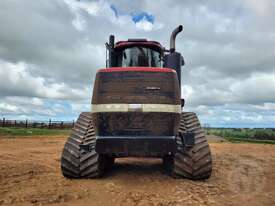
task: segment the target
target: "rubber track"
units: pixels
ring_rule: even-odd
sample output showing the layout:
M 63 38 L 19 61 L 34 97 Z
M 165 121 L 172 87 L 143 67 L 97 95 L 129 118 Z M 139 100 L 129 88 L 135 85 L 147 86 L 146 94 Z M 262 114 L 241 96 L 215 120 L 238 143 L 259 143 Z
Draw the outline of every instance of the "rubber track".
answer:
M 195 113 L 189 112 L 183 112 L 181 115 L 181 119 L 179 132 L 193 132 L 195 135 L 195 145 L 191 148 L 185 148 L 182 142 L 180 137 L 177 137 L 178 150 L 173 159 L 171 167 L 171 175 L 175 177 L 183 177 L 194 180 L 204 179 L 208 179 L 211 175 L 212 169 L 212 161 L 210 149 L 204 132 L 200 125 L 200 123 Z
M 90 143 L 95 145 L 95 141 L 96 141 L 93 127 L 91 113 L 87 112 L 84 112 L 80 114 L 78 119 L 72 131 L 72 133 L 65 144 L 62 155 L 61 160 L 61 168 L 63 176 L 70 178 L 93 178 L 102 176 L 104 169 L 104 158 L 93 150 L 91 152 L 87 152 L 80 149 L 79 145 L 81 144 Z

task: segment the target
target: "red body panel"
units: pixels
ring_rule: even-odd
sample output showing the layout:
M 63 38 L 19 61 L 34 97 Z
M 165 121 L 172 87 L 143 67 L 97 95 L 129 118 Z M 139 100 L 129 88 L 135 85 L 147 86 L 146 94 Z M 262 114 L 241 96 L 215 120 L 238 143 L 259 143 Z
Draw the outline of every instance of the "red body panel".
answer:
M 170 72 L 175 73 L 175 70 L 168 68 L 164 68 L 148 67 L 111 67 L 113 68 L 99 69 L 98 72 Z
M 172 69 L 167 68 L 143 67 L 113 67 L 115 68 L 100 69 L 97 73 L 93 91 L 92 104 L 94 105 L 123 104 L 132 105 L 136 104 L 147 105 L 153 104 L 172 105 L 180 105 L 180 91 L 178 82 L 177 73 Z M 111 112 L 105 111 L 96 112 L 92 113 L 95 132 L 96 136 L 115 136 L 119 137 L 124 136 L 175 136 L 178 128 L 180 114 L 175 112 L 155 111 L 148 111 L 144 112 L 142 110 L 138 111 L 113 111 Z
M 120 41 L 116 43 L 115 48 L 128 47 L 128 46 L 137 45 L 155 46 L 161 48 L 162 48 L 161 44 L 155 41 L 150 41 L 138 42 L 124 41 Z

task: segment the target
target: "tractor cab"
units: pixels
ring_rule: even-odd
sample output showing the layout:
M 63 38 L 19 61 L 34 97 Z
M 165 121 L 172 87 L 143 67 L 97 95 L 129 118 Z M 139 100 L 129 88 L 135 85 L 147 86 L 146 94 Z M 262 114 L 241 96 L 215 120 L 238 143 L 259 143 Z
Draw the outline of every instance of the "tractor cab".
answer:
M 115 46 L 115 48 L 117 52 L 117 66 L 120 67 L 161 67 L 162 52 L 162 48 L 160 44 L 157 42 L 152 41 L 148 41 L 145 39 L 129 39 L 128 41 L 122 42 L 118 42 Z
M 114 67 L 125 68 L 125 69 L 133 67 L 155 68 L 168 68 L 173 69 L 177 74 L 177 79 L 181 88 L 181 68 L 184 64 L 184 60 L 182 54 L 175 51 L 175 40 L 178 33 L 182 31 L 182 26 L 180 26 L 172 32 L 170 39 L 170 49 L 166 50 L 159 42 L 153 41 L 147 41 L 147 39 L 128 39 L 128 41 L 119 41 L 115 43 L 115 39 L 114 35 L 109 35 L 109 42 L 105 43 L 106 47 L 106 68 L 112 68 Z
M 154 41 L 148 41 L 145 39 L 128 39 L 128 41 L 120 41 L 115 44 L 112 48 L 108 48 L 112 45 L 112 40 L 113 36 L 110 36 L 110 44 L 106 44 L 107 48 L 109 52 L 109 59 L 106 60 L 107 64 L 106 67 L 158 67 L 162 67 L 162 60 L 164 48 L 158 42 Z

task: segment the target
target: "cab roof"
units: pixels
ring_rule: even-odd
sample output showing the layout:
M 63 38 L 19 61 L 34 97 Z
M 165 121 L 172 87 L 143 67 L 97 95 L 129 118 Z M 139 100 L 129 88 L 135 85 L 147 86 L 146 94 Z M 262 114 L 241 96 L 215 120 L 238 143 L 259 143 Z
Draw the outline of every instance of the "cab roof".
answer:
M 123 49 L 136 46 L 140 46 L 150 48 L 157 51 L 161 53 L 163 53 L 164 48 L 162 46 L 159 42 L 153 41 L 148 41 L 145 39 L 128 39 L 128 41 L 120 41 L 116 42 L 115 47 L 115 49 Z

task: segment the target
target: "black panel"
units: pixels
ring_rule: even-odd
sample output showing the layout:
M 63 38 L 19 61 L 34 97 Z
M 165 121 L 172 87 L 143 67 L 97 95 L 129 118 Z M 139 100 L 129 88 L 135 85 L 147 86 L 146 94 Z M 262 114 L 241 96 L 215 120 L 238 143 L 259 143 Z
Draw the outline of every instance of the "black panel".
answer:
M 181 85 L 181 67 L 183 63 L 183 58 L 180 53 L 176 52 L 174 52 L 169 54 L 164 57 L 164 67 L 169 68 L 176 70 L 179 82 L 179 85 Z
M 108 137 L 102 137 L 98 136 L 96 142 L 96 152 L 100 153 L 107 154 L 117 157 L 130 156 L 145 156 L 160 157 L 168 154 L 172 154 L 176 152 L 176 142 L 174 136 L 162 136 L 154 137 L 142 136 L 138 136 Z
M 136 136 L 174 136 L 177 132 L 179 122 L 180 114 L 173 113 L 141 112 L 111 112 L 107 113 L 93 113 L 93 119 L 95 126 L 96 134 L 99 136 L 127 136 L 131 135 Z

